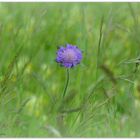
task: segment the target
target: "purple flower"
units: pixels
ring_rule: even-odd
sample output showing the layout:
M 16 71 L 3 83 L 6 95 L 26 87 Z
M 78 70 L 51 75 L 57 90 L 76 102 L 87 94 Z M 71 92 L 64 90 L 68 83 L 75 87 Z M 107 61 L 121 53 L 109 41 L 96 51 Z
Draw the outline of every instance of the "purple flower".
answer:
M 80 63 L 80 62 L 82 59 L 82 53 L 80 49 L 76 46 L 75 46 L 68 44 L 67 43 L 66 47 L 60 47 L 58 51 L 57 52 L 56 62 L 61 64 L 63 66 L 67 68 L 70 68 L 75 66 Z

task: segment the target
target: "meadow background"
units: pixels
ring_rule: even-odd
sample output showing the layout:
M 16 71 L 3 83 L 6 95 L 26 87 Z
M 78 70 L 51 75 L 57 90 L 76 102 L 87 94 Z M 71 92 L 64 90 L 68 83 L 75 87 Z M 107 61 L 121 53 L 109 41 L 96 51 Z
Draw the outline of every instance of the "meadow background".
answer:
M 0 137 L 140 137 L 140 75 L 139 71 L 140 53 L 140 3 L 0 3 Z M 83 59 L 80 65 L 75 67 L 70 70 L 70 81 L 65 99 L 63 103 L 61 99 L 66 80 L 66 69 L 58 65 L 55 61 L 57 47 L 68 43 L 76 45 L 83 51 Z M 59 109 L 61 105 L 61 112 Z

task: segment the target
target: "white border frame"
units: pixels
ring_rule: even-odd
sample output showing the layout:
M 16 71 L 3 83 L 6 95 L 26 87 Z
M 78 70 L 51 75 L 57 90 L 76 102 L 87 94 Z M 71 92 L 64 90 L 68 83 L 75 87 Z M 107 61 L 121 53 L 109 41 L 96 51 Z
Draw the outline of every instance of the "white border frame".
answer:
M 140 2 L 140 0 L 0 0 L 0 2 Z

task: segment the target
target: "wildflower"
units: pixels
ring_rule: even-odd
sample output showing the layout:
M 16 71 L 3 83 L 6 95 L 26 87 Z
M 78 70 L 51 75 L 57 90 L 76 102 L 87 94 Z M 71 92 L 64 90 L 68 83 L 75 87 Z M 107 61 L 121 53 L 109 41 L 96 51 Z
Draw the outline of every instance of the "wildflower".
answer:
M 75 66 L 81 62 L 82 58 L 82 53 L 80 49 L 76 46 L 75 46 L 68 44 L 67 43 L 66 47 L 60 47 L 58 51 L 57 52 L 56 62 L 61 64 L 63 66 L 67 68 L 71 68 Z

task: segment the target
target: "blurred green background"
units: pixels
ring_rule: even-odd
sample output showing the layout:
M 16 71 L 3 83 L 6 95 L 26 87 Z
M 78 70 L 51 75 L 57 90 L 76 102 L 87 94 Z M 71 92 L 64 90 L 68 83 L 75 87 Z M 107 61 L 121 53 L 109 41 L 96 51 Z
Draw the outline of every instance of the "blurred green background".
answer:
M 140 78 L 139 73 L 140 51 L 140 26 L 139 22 L 140 18 L 140 3 L 0 3 L 0 137 L 140 137 Z M 62 95 L 66 80 L 66 69 L 59 66 L 55 61 L 57 46 L 65 46 L 66 43 L 77 45 L 83 52 L 83 59 L 81 64 L 70 70 L 70 81 L 64 102 L 62 102 Z M 58 109 L 61 105 L 62 112 Z

